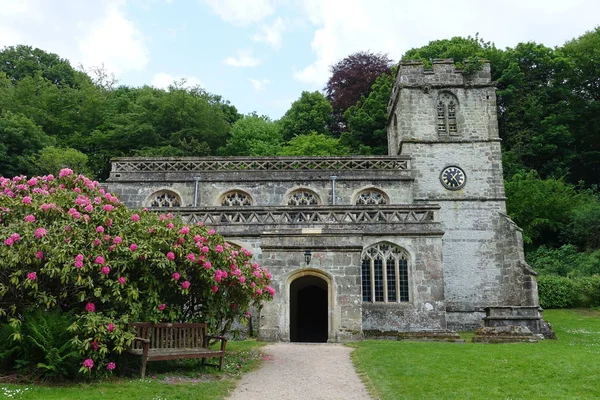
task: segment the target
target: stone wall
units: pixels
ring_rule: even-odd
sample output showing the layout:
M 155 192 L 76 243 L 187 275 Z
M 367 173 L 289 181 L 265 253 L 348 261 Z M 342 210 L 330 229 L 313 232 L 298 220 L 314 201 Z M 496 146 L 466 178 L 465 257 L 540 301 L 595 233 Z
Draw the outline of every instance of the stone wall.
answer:
M 420 62 L 401 62 L 388 111 L 388 139 L 391 155 L 400 154 L 411 157 L 414 181 L 414 202 L 440 204 L 440 218 L 445 234 L 443 240 L 443 256 L 448 328 L 459 330 L 472 329 L 481 325 L 485 307 L 501 305 L 525 306 L 537 304 L 537 287 L 534 274 L 524 261 L 521 231 L 506 217 L 505 196 L 502 172 L 500 141 L 498 134 L 495 89 L 491 81 L 490 66 L 486 62 L 482 70 L 468 76 L 455 69 L 452 60 L 433 60 L 433 70 L 425 70 Z M 457 104 L 455 132 L 439 132 L 437 103 L 442 93 L 447 93 Z M 447 190 L 440 182 L 440 172 L 447 166 L 461 167 L 466 176 L 466 184 L 458 190 Z

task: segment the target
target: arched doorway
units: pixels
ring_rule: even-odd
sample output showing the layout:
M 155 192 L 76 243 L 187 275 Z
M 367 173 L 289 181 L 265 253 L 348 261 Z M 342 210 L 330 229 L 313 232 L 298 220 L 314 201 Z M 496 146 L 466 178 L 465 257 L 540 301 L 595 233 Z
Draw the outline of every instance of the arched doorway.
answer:
M 295 342 L 327 342 L 328 336 L 328 293 L 327 282 L 321 278 L 313 275 L 307 275 L 298 278 L 291 282 L 290 289 L 290 341 Z

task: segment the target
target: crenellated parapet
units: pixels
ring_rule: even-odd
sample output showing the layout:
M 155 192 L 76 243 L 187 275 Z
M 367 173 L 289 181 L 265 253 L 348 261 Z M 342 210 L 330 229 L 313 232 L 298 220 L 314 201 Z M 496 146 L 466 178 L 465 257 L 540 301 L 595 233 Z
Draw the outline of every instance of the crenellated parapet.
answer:
M 432 68 L 426 68 L 422 60 L 404 60 L 400 61 L 398 71 L 388 105 L 388 117 L 397 103 L 399 91 L 403 88 L 416 89 L 420 89 L 424 92 L 427 93 L 433 89 L 480 87 L 486 87 L 493 86 L 491 79 L 491 67 L 488 61 L 484 62 L 481 69 L 467 74 L 461 69 L 457 68 L 453 59 L 432 59 Z

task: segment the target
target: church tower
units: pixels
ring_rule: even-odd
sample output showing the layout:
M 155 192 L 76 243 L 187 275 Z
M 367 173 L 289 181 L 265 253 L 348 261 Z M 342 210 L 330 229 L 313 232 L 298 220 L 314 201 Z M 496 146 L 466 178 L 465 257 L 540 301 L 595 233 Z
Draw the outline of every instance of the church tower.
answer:
M 452 60 L 432 60 L 432 69 L 425 69 L 421 61 L 401 61 L 388 107 L 388 138 L 389 154 L 410 156 L 414 181 L 414 203 L 440 204 L 440 219 L 445 233 L 443 239 L 443 259 L 448 328 L 458 330 L 480 326 L 485 307 L 520 306 L 538 306 L 536 275 L 524 261 L 521 230 L 506 216 L 505 197 L 502 170 L 500 138 L 498 132 L 495 86 L 491 81 L 490 63 L 484 63 L 481 70 L 468 74 L 456 68 Z

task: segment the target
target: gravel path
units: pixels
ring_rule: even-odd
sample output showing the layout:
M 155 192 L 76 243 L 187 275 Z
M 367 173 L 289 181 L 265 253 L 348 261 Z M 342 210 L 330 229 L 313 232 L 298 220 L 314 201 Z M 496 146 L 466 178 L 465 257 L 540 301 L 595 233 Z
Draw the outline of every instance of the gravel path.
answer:
M 351 348 L 338 344 L 310 344 L 288 343 L 272 343 L 260 349 L 266 354 L 264 363 L 258 370 L 244 375 L 236 388 L 227 400 L 262 400 L 266 399 L 307 400 L 330 400 L 334 399 L 353 400 L 371 400 L 364 386 L 354 369 L 350 358 Z

